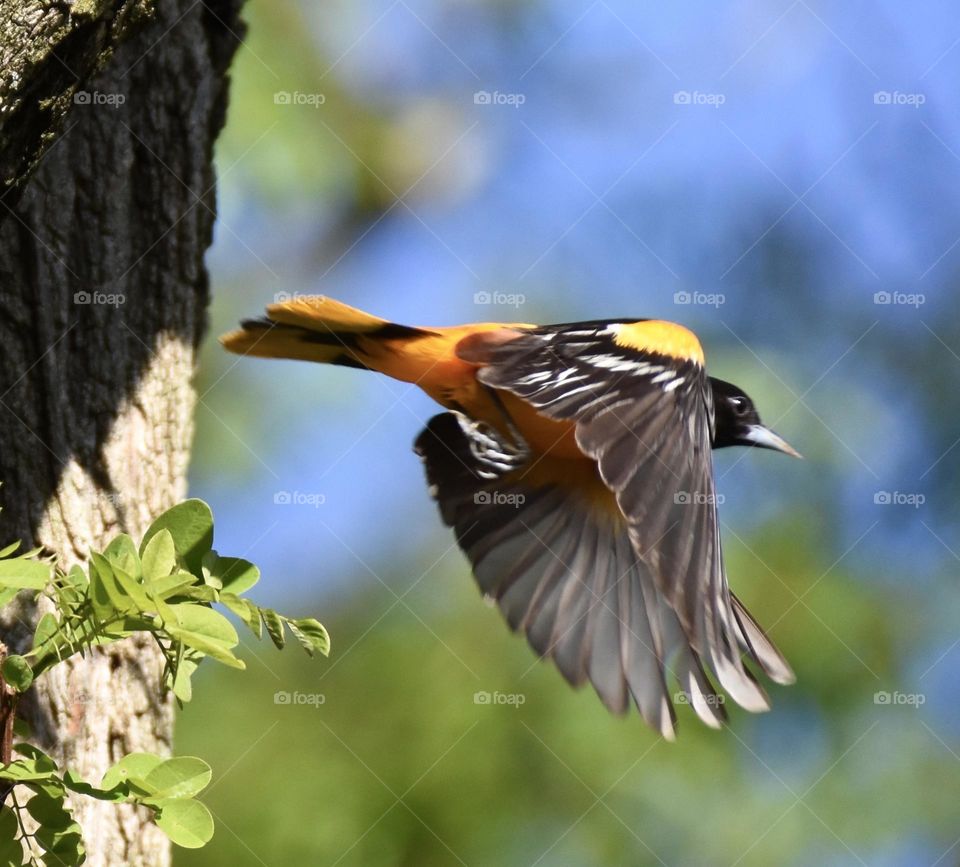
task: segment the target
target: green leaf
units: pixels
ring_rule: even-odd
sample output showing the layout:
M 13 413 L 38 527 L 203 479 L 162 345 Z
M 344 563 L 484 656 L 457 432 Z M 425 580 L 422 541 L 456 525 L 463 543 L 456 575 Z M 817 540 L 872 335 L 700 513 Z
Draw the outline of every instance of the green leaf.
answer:
M 115 605 L 108 591 L 105 583 L 92 563 L 89 568 L 90 572 L 89 593 L 91 605 L 95 616 L 101 620 L 108 620 L 118 613 Z M 109 580 L 112 581 L 112 571 Z
M 47 859 L 47 863 L 55 863 L 60 867 L 78 867 L 85 861 L 85 851 L 83 844 L 80 827 L 67 812 L 68 823 L 63 829 L 55 829 L 43 824 L 37 830 L 34 835 L 35 841 L 52 857 Z
M 14 722 L 13 730 L 16 737 L 24 739 L 30 738 L 32 734 L 30 723 L 21 717 L 17 717 Z
M 100 633 L 85 640 L 91 646 L 104 646 L 129 637 L 137 632 L 157 632 L 160 628 L 160 622 L 146 617 L 124 617 L 123 619 L 112 624 L 108 627 L 103 627 Z
M 4 547 L 0 552 L 0 558 L 5 558 L 9 556 L 15 552 L 21 545 L 21 541 L 18 540 Z
M 112 568 L 105 558 L 95 552 L 91 552 L 90 569 L 90 591 L 91 599 L 95 612 L 100 619 L 105 620 L 113 618 L 116 614 L 131 611 L 135 608 L 132 601 L 117 582 Z
M 187 603 L 179 603 L 169 606 L 176 616 L 176 623 L 165 623 L 165 629 L 172 638 L 229 666 L 241 669 L 245 668 L 243 662 L 235 657 L 230 649 L 239 643 L 239 639 L 233 626 L 224 616 L 206 606 Z
M 260 609 L 251 600 L 226 592 L 221 592 L 219 601 L 233 613 L 240 618 L 255 635 L 259 640 L 262 636 L 262 627 Z
M 5 588 L 0 591 L 0 608 L 13 600 L 20 591 L 20 588 L 13 587 L 15 588 Z
M 143 585 L 118 568 L 114 566 L 114 578 L 117 585 L 130 600 L 132 607 L 141 612 L 156 612 L 158 606 L 148 595 Z
M 67 770 L 62 777 L 64 786 L 71 791 L 100 800 L 119 802 L 127 800 L 128 796 L 124 786 L 119 789 L 108 790 L 95 787 L 91 784 L 75 776 L 71 771 Z
M 204 556 L 202 562 L 202 574 L 204 583 L 209 586 L 218 590 L 222 588 L 222 583 L 219 578 L 214 573 L 219 556 L 215 550 L 210 550 Z
M 20 755 L 24 756 L 32 762 L 32 767 L 37 771 L 43 773 L 56 773 L 58 770 L 58 766 L 54 760 L 41 749 L 33 744 L 25 743 L 19 743 L 14 745 L 13 749 Z
M 0 866 L 5 867 L 9 866 L 18 867 L 23 863 L 23 848 L 16 836 L 19 830 L 16 816 L 11 808 L 4 806 L 0 811 Z
M 57 619 L 53 614 L 48 612 L 43 615 L 38 622 L 34 633 L 33 644 L 34 649 L 38 648 L 58 633 L 59 627 Z
M 101 783 L 102 789 L 112 790 L 122 783 L 126 783 L 132 780 L 144 780 L 155 767 L 165 760 L 161 757 L 154 754 L 142 752 L 136 752 L 125 755 L 116 763 L 107 770 L 102 779 Z
M 57 775 L 50 780 L 31 781 L 23 784 L 32 791 L 45 794 L 48 797 L 58 799 L 64 797 L 64 788 L 62 780 Z
M 39 824 L 54 830 L 63 830 L 71 824 L 72 818 L 64 803 L 64 795 L 61 789 L 60 797 L 55 797 L 44 791 L 36 793 L 29 801 L 26 806 L 27 811 Z
M 56 772 L 38 768 L 37 763 L 32 760 L 24 760 L 18 759 L 5 766 L 0 767 L 0 779 L 23 783 L 56 779 Z
M 264 624 L 271 639 L 277 648 L 281 650 L 285 647 L 285 636 L 283 622 L 283 618 L 276 612 L 270 609 L 261 608 L 260 613 Z
M 142 561 L 143 578 L 149 582 L 155 582 L 170 575 L 176 567 L 176 552 L 172 535 L 168 529 L 162 528 L 154 534 L 143 548 Z
M 162 597 L 153 590 L 152 585 L 146 587 L 145 593 L 149 601 L 149 612 L 155 612 L 157 617 L 157 621 L 153 627 L 154 630 L 161 627 L 159 626 L 174 619 L 168 604 L 164 601 Z
M 204 584 L 194 584 L 183 590 L 179 595 L 188 599 L 195 600 L 199 602 L 213 602 L 217 601 L 218 595 L 218 591 L 212 586 Z
M 128 534 L 120 534 L 114 538 L 103 552 L 103 556 L 114 566 L 133 578 L 138 579 L 141 574 L 141 561 L 135 543 Z
M 201 802 L 191 799 L 170 799 L 157 802 L 154 806 L 159 809 L 159 814 L 155 820 L 158 827 L 176 844 L 185 848 L 200 848 L 212 838 L 214 831 L 213 819 L 208 809 Z
M 196 586 L 197 580 L 192 574 L 183 570 L 178 570 L 172 574 L 160 579 L 153 581 L 150 586 L 150 590 L 165 600 L 167 600 L 184 592 L 189 587 Z
M 8 684 L 20 693 L 25 692 L 30 686 L 33 680 L 33 673 L 30 663 L 21 655 L 10 655 L 4 659 L 0 671 Z
M 29 862 L 24 862 L 23 858 L 25 857 L 22 845 L 19 840 L 12 838 L 4 838 L 0 840 L 0 867 L 18 867 Z
M 19 558 L 7 560 L 0 560 L 0 586 L 9 588 L 43 590 L 49 582 L 51 574 L 51 563 Z
M 239 641 L 238 635 L 232 624 L 220 613 L 204 605 L 189 603 L 178 603 L 168 606 L 175 618 L 175 623 L 164 624 L 168 630 L 175 628 L 202 635 L 213 640 L 231 647 L 235 646 Z
M 234 655 L 226 646 L 202 635 L 186 631 L 179 631 L 175 633 L 171 632 L 172 637 L 183 642 L 186 646 L 230 667 L 242 670 L 246 668 L 245 663 Z
M 89 583 L 86 574 L 83 569 L 79 564 L 74 564 L 65 577 L 67 583 L 80 590 L 86 589 Z
M 177 666 L 176 671 L 171 687 L 174 694 L 181 702 L 186 703 L 192 699 L 192 684 L 191 679 L 198 667 L 198 662 L 188 659 L 182 659 Z
M 53 583 L 53 587 L 57 595 L 57 604 L 62 614 L 68 609 L 77 608 L 85 601 L 88 587 L 88 581 L 85 573 L 79 565 L 74 565 L 67 574 L 58 573 Z
M 311 657 L 316 652 L 328 657 L 330 647 L 329 635 L 326 629 L 320 622 L 313 618 L 302 618 L 300 619 L 287 619 L 287 625 L 291 631 Z
M 213 575 L 221 581 L 223 590 L 238 595 L 243 593 L 251 588 L 259 581 L 260 571 L 257 566 L 242 558 L 228 557 L 219 557 L 214 565 Z
M 174 543 L 176 555 L 193 574 L 202 579 L 202 558 L 212 548 L 213 534 L 213 517 L 209 506 L 200 499 L 189 499 L 173 507 L 162 514 L 153 522 L 144 535 L 141 547 L 141 555 L 152 538 L 163 529 L 169 530 Z
M 202 791 L 210 782 L 212 775 L 211 767 L 203 760 L 193 757 L 176 757 L 167 760 L 156 766 L 146 777 L 145 781 L 155 797 L 159 799 L 190 798 Z

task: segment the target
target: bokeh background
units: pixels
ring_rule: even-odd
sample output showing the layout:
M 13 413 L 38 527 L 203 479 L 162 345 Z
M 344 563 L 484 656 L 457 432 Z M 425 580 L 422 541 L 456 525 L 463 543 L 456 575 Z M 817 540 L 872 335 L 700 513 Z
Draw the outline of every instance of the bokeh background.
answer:
M 206 799 L 218 819 L 217 837 L 202 853 L 177 853 L 178 865 L 940 865 L 960 863 L 960 596 L 957 585 L 960 332 L 957 291 L 960 262 L 960 20 L 949 2 L 759 2 L 644 4 L 606 0 L 305 2 L 250 0 L 225 134 L 218 146 L 220 220 L 209 262 L 215 301 L 201 367 L 192 491 L 215 509 L 218 550 L 258 562 L 265 575 L 254 596 L 291 614 L 319 616 L 333 635 L 329 661 L 250 644 L 247 673 L 211 669 L 178 722 L 178 750 L 212 760 L 216 780 Z M 796 667 L 797 686 L 771 689 L 774 711 L 757 717 L 733 709 L 729 729 L 709 732 L 683 707 L 679 743 L 665 744 L 638 720 L 610 718 L 590 691 L 574 692 L 486 607 L 429 498 L 410 443 L 435 408 L 413 388 L 358 371 L 228 357 L 212 338 L 283 293 L 324 293 L 405 323 L 431 325 L 476 320 L 564 321 L 611 316 L 661 317 L 682 322 L 700 334 L 712 373 L 744 386 L 770 423 L 807 456 L 802 463 L 769 452 L 716 455 L 730 581 Z M 482 691 L 518 697 L 513 704 L 476 704 Z M 275 694 L 297 692 L 307 704 L 276 704 Z

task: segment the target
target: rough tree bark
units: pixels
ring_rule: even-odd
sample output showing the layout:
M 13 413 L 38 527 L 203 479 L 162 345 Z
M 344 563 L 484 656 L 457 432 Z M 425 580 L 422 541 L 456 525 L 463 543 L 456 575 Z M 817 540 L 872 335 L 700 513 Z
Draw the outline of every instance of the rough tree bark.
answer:
M 138 537 L 155 515 L 184 496 L 194 399 L 191 381 L 209 297 L 203 255 L 211 240 L 214 217 L 213 143 L 225 119 L 227 69 L 240 34 L 237 0 L 170 0 L 161 4 L 99 0 L 53 3 L 0 1 L 0 400 L 0 540 L 24 539 L 57 552 L 68 567 L 121 530 Z M 172 708 L 158 697 L 159 660 L 153 646 L 126 642 L 58 667 L 38 684 L 30 712 L 37 739 L 65 765 L 96 781 L 108 765 L 130 750 L 170 751 Z M 81 799 L 74 803 L 92 865 L 165 865 L 170 858 L 166 839 L 133 810 Z M 23 649 L 38 612 L 23 609 L 0 627 L 0 637 L 15 649 Z

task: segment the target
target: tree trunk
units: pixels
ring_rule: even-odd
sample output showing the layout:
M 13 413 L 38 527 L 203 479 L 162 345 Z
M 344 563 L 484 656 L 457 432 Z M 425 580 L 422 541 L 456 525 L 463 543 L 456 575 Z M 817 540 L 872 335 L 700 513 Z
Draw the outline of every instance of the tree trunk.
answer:
M 0 25 L 0 180 L 6 185 L 0 206 L 0 542 L 17 538 L 57 551 L 65 567 L 84 559 L 120 531 L 139 537 L 152 518 L 184 496 L 195 396 L 191 384 L 209 296 L 203 256 L 211 240 L 214 217 L 212 151 L 225 114 L 228 65 L 241 33 L 237 3 L 169 0 L 154 7 L 133 2 L 3 3 Z M 59 666 L 39 681 L 26 705 L 37 740 L 66 766 L 97 783 L 108 765 L 130 751 L 170 752 L 173 708 L 158 693 L 159 656 L 152 645 L 128 641 Z M 164 836 L 131 808 L 80 798 L 73 802 L 92 865 L 166 865 L 170 856 Z M 0 637 L 15 650 L 26 649 L 38 611 L 22 609 L 0 629 Z

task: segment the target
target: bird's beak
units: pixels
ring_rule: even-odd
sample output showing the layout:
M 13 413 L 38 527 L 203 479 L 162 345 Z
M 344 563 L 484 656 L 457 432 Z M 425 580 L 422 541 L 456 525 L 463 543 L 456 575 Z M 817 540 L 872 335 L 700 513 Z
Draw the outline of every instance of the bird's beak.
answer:
M 778 435 L 768 428 L 762 425 L 750 425 L 742 438 L 745 444 L 775 450 L 799 458 L 803 456 Z

